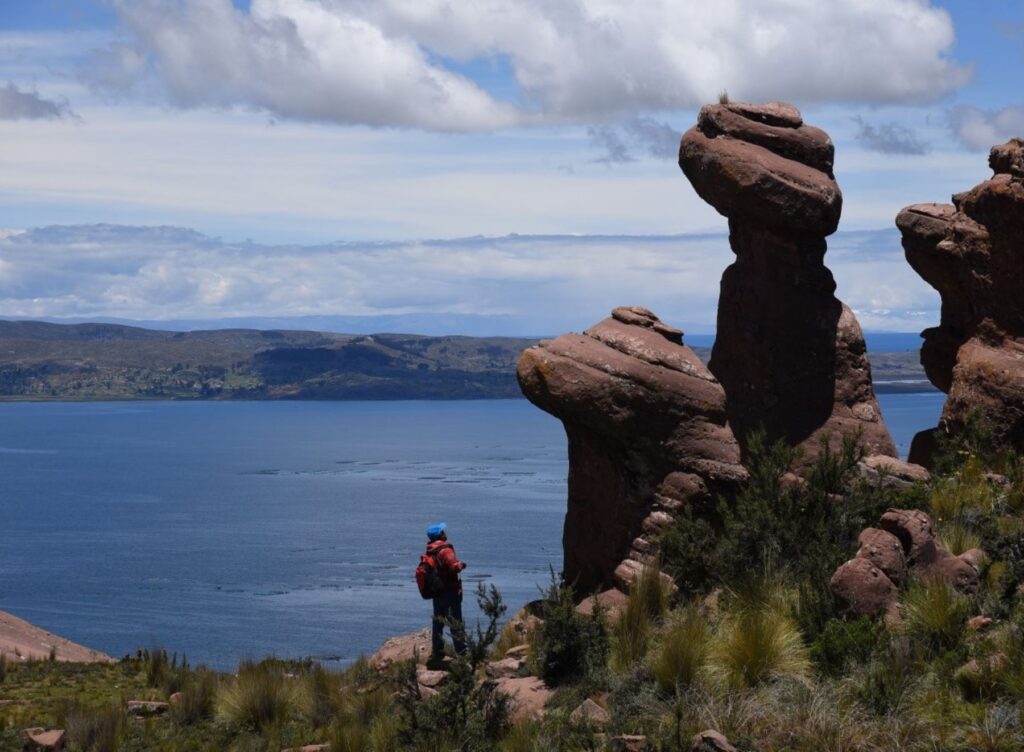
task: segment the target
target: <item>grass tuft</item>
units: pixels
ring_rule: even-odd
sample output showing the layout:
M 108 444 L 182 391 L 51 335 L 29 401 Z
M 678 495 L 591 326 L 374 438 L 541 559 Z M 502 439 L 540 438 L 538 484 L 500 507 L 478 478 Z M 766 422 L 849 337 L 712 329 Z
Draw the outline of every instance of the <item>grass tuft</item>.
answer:
M 218 699 L 218 713 L 223 719 L 240 726 L 259 731 L 278 725 L 287 720 L 295 700 L 295 694 L 291 679 L 285 675 L 283 668 L 274 661 L 264 661 L 257 664 L 246 662 L 241 663 L 236 678 L 221 690 Z
M 707 656 L 711 633 L 706 620 L 695 605 L 690 605 L 673 613 L 669 618 L 667 626 L 649 660 L 651 672 L 660 690 L 666 693 L 672 693 L 695 684 L 704 667 Z
M 801 632 L 785 606 L 775 598 L 760 602 L 741 601 L 733 604 L 724 615 L 710 644 L 708 665 L 710 674 L 732 688 L 742 689 L 766 682 L 784 678 L 803 680 L 809 676 L 811 664 L 808 651 L 804 644 Z

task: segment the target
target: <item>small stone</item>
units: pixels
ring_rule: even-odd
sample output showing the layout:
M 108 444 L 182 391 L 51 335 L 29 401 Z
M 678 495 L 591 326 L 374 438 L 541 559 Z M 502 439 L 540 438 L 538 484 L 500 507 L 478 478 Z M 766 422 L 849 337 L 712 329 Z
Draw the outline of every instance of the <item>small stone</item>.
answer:
M 980 632 L 986 630 L 993 622 L 992 618 L 980 615 L 972 617 L 968 620 L 966 626 L 969 631 L 976 632 Z
M 570 715 L 570 720 L 576 723 L 587 723 L 602 726 L 608 723 L 610 719 L 608 712 L 593 700 L 587 697 Z
M 131 700 L 127 702 L 127 711 L 129 715 L 142 716 L 151 716 L 164 714 L 168 711 L 170 706 L 168 702 Z
M 717 731 L 713 730 L 706 730 L 695 735 L 692 740 L 692 752 L 736 752 L 736 749 L 729 742 L 726 737 Z
M 417 682 L 422 686 L 432 688 L 436 688 L 445 682 L 449 672 L 437 670 L 429 670 L 425 669 L 417 672 Z
M 183 693 L 179 691 L 171 694 L 168 699 L 169 704 L 174 707 L 180 705 L 184 699 Z
M 495 678 L 502 678 L 513 677 L 518 675 L 523 665 L 523 661 L 515 657 L 507 657 L 501 660 L 493 662 L 487 664 L 485 670 L 488 677 Z
M 37 750 L 56 751 L 65 749 L 66 739 L 66 731 L 59 729 L 46 730 L 42 728 L 34 727 L 23 730 L 24 749 L 32 751 Z

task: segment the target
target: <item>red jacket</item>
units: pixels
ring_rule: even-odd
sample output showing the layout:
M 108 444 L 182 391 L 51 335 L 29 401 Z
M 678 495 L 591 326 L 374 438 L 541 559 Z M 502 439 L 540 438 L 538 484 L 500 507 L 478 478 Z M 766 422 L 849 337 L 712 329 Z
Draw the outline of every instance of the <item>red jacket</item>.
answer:
M 427 544 L 426 553 L 433 556 L 436 560 L 444 581 L 446 593 L 462 594 L 462 586 L 459 574 L 465 567 L 464 563 L 458 560 L 451 542 L 439 540 Z

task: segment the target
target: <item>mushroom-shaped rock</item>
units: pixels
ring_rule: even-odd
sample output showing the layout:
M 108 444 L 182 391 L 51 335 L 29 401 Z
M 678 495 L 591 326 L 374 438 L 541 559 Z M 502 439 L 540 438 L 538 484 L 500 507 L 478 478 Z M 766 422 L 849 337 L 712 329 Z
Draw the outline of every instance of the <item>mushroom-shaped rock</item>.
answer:
M 995 175 L 969 191 L 953 196 L 953 204 L 917 204 L 903 209 L 896 218 L 908 262 L 943 298 L 940 325 L 924 330 L 921 362 L 930 381 L 948 395 L 939 426 L 916 436 L 910 454 L 911 461 L 929 466 L 936 443 L 932 434 L 937 430 L 955 435 L 964 431 L 974 415 L 982 416 L 997 447 L 1024 451 L 1024 298 L 1020 293 L 1024 283 L 1024 140 L 1015 139 L 992 149 L 989 162 Z
M 567 334 L 527 349 L 520 357 L 517 373 L 522 391 L 531 402 L 562 420 L 567 434 L 569 455 L 568 505 L 563 534 L 564 576 L 582 595 L 611 587 L 624 587 L 645 565 L 656 561 L 658 532 L 671 522 L 670 513 L 684 503 L 701 503 L 715 493 L 730 490 L 747 475 L 740 463 L 739 447 L 727 423 L 725 394 L 720 384 L 682 340 L 682 333 L 662 323 L 652 312 L 639 307 L 623 307 L 582 334 Z
M 866 558 L 855 558 L 841 565 L 831 578 L 830 586 L 840 612 L 858 616 L 877 616 L 885 614 L 895 605 L 897 598 L 897 588 L 884 572 Z
M 825 132 L 804 124 L 798 109 L 786 104 L 753 105 L 732 103 L 704 106 L 695 125 L 682 138 L 678 164 L 701 197 L 729 219 L 730 243 L 737 260 L 722 275 L 717 334 L 709 367 L 726 390 L 729 422 L 742 444 L 751 432 L 763 427 L 770 437 L 804 447 L 803 466 L 810 465 L 818 455 L 824 435 L 837 444 L 844 435 L 859 435 L 868 455 L 896 456 L 895 447 L 885 427 L 872 388 L 864 338 L 853 312 L 834 297 L 835 281 L 824 263 L 827 236 L 837 229 L 843 197 L 832 173 L 833 144 Z

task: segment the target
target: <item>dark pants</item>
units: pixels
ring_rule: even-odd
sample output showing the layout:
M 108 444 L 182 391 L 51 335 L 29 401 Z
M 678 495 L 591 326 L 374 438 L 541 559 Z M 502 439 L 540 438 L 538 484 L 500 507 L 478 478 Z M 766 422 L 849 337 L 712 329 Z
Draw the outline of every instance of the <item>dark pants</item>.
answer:
M 451 632 L 456 652 L 460 654 L 465 653 L 466 645 L 461 631 L 462 625 L 462 595 L 458 593 L 445 593 L 433 599 L 432 650 L 432 656 L 437 657 L 443 656 L 444 650 L 443 632 L 446 621 L 450 624 L 457 622 L 460 628 L 448 630 Z

